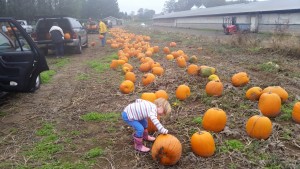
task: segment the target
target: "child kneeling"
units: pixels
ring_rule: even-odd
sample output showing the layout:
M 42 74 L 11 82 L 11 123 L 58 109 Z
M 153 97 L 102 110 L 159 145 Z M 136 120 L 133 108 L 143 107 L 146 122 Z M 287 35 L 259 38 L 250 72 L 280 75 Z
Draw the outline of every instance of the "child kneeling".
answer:
M 149 117 L 160 133 L 165 134 L 169 133 L 168 132 L 159 121 L 157 117 L 157 115 L 163 116 L 165 115 L 169 115 L 171 111 L 171 107 L 168 101 L 162 98 L 161 98 L 154 100 L 154 103 L 145 100 L 139 99 L 125 107 L 124 111 L 122 113 L 122 117 L 124 121 L 132 127 L 134 128 L 135 132 L 133 136 L 134 142 L 134 148 L 139 151 L 144 152 L 149 152 L 150 150 L 151 149 L 143 145 L 143 139 L 149 141 L 154 141 L 155 137 L 150 136 L 148 133 L 147 126 L 148 128 L 148 123 L 147 118 Z

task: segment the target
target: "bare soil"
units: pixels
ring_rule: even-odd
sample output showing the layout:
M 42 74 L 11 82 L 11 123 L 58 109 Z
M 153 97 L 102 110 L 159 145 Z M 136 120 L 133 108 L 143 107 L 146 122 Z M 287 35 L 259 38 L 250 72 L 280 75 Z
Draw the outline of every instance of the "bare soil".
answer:
M 229 37 L 219 33 L 190 30 L 179 31 L 175 29 L 157 28 L 140 28 L 128 27 L 128 31 L 137 34 L 151 35 L 151 45 L 160 45 L 161 49 L 173 40 L 177 42 L 177 47 L 171 50 L 182 50 L 190 56 L 195 54 L 199 59 L 198 65 L 207 65 L 215 67 L 224 85 L 223 97 L 213 98 L 205 96 L 205 86 L 208 79 L 198 76 L 192 77 L 187 75 L 184 69 L 178 68 L 175 62 L 167 61 L 162 51 L 152 57 L 165 68 L 165 75 L 157 78 L 155 83 L 145 87 L 140 84 L 142 75 L 138 70 L 139 63 L 135 57 L 128 61 L 135 67 L 134 72 L 138 75 L 134 93 L 126 95 L 119 92 L 119 86 L 124 77 L 122 70 L 110 70 L 100 73 L 88 66 L 87 61 L 101 61 L 117 51 L 107 46 L 102 48 L 96 34 L 89 34 L 89 42 L 95 41 L 96 45 L 85 49 L 81 55 L 69 54 L 65 57 L 71 62 L 62 67 L 55 66 L 57 59 L 50 55 L 46 57 L 50 68 L 57 72 L 49 84 L 43 84 L 39 90 L 34 93 L 11 93 L 0 102 L 1 121 L 0 126 L 0 161 L 2 166 L 10 166 L 15 169 L 19 164 L 34 168 L 42 166 L 45 161 L 40 163 L 27 157 L 23 152 L 27 149 L 34 146 L 41 138 L 34 134 L 47 122 L 55 125 L 56 132 L 70 139 L 70 144 L 64 143 L 64 149 L 54 155 L 53 159 L 75 163 L 83 161 L 83 155 L 92 148 L 99 147 L 105 151 L 103 156 L 95 158 L 95 162 L 92 168 L 232 168 L 300 168 L 300 125 L 295 123 L 291 119 L 285 120 L 279 117 L 272 119 L 273 125 L 273 131 L 271 136 L 267 141 L 252 139 L 245 133 L 245 123 L 248 118 L 257 113 L 257 102 L 246 100 L 244 96 L 247 89 L 254 86 L 258 86 L 262 88 L 273 85 L 279 85 L 285 88 L 290 95 L 286 105 L 299 101 L 300 89 L 300 63 L 299 58 L 266 51 L 254 53 L 241 51 L 237 48 L 227 47 L 215 43 L 220 39 Z M 154 92 L 160 89 L 167 90 L 173 108 L 171 119 L 162 122 L 169 131 L 181 141 L 183 148 L 181 159 L 176 165 L 168 167 L 162 166 L 152 159 L 150 152 L 145 154 L 134 151 L 131 137 L 132 131 L 120 118 L 117 122 L 85 122 L 79 116 L 92 112 L 106 113 L 121 112 L 125 106 L 136 99 L 144 92 Z M 217 105 L 227 113 L 228 121 L 225 130 L 220 133 L 213 133 L 217 148 L 216 153 L 211 158 L 202 158 L 193 154 L 191 150 L 189 140 L 192 134 L 202 126 L 192 121 L 197 117 L 202 117 L 206 110 Z M 232 87 L 230 80 L 232 74 L 242 71 L 248 72 L 251 80 L 247 86 L 240 88 Z M 187 101 L 178 102 L 175 97 L 176 87 L 181 84 L 186 84 L 190 86 L 192 94 Z M 269 72 L 260 70 L 259 65 L 270 61 L 276 62 L 280 66 L 280 70 L 276 72 Z M 245 145 L 243 150 L 232 149 L 226 144 L 228 140 L 239 140 Z M 79 80 L 78 76 L 83 74 L 89 77 L 85 80 Z M 79 135 L 73 136 L 69 134 L 73 131 L 79 131 Z M 203 53 L 198 51 L 197 47 L 203 47 Z M 153 144 L 145 141 L 148 147 Z M 228 151 L 224 151 L 227 147 Z

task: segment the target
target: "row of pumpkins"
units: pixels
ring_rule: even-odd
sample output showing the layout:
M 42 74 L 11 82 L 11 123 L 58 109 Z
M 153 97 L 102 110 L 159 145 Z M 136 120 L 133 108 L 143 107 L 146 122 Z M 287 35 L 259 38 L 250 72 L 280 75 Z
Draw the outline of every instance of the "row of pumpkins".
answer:
M 142 77 L 142 85 L 147 86 L 155 81 L 155 76 L 163 76 L 164 70 L 159 63 L 154 61 L 151 57 L 154 53 L 159 53 L 159 46 L 151 47 L 149 41 L 151 38 L 147 36 L 136 35 L 127 33 L 123 30 L 117 29 L 112 29 L 111 33 L 115 38 L 115 40 L 111 39 L 109 43 L 114 44 L 111 48 L 120 47 L 124 49 L 118 51 L 119 60 L 113 60 L 110 66 L 113 70 L 121 66 L 126 78 L 120 85 L 120 91 L 125 94 L 130 93 L 134 91 L 134 84 L 137 78 L 133 72 L 133 66 L 127 62 L 132 57 L 138 57 L 141 63 L 139 70 L 146 73 Z M 258 108 L 262 114 L 253 116 L 248 119 L 245 127 L 248 135 L 253 138 L 262 139 L 268 139 L 272 131 L 272 123 L 269 117 L 275 117 L 279 115 L 281 107 L 281 103 L 288 99 L 288 94 L 281 86 L 269 86 L 263 90 L 259 87 L 253 87 L 247 90 L 245 97 L 250 100 L 258 100 Z M 227 117 L 226 113 L 222 109 L 216 108 L 211 108 L 204 113 L 202 127 L 207 131 L 200 131 L 193 134 L 190 139 L 191 148 L 194 153 L 202 157 L 209 157 L 213 155 L 215 151 L 215 143 L 213 137 L 208 131 L 215 132 L 219 132 L 223 130 L 226 125 Z M 166 55 L 166 60 L 171 60 L 175 59 L 178 66 L 183 68 L 187 67 L 187 73 L 190 75 L 196 75 L 200 74 L 205 77 L 208 77 L 209 82 L 207 84 L 205 90 L 208 96 L 221 96 L 223 91 L 223 84 L 219 78 L 215 73 L 217 69 L 207 66 L 199 66 L 193 63 L 197 62 L 197 57 L 193 56 L 190 58 L 181 50 L 171 52 L 169 47 L 164 47 L 163 51 Z M 159 135 L 153 145 L 151 150 L 153 159 L 158 160 L 161 164 L 170 165 L 177 163 L 181 156 L 182 147 L 180 141 L 173 135 L 168 134 L 166 135 Z M 231 79 L 233 86 L 240 87 L 248 84 L 250 79 L 246 72 L 240 72 L 233 75 Z M 168 100 L 168 96 L 167 92 L 163 90 L 159 90 L 154 93 L 142 93 L 141 98 L 152 102 L 156 99 L 161 97 Z M 190 87 L 184 84 L 178 86 L 175 93 L 177 99 L 184 100 L 190 96 Z M 300 101 L 294 105 L 292 116 L 295 122 L 300 123 Z M 149 132 L 154 132 L 158 130 L 148 118 L 148 128 Z M 169 46 L 172 47 L 176 46 L 176 42 L 171 42 Z M 132 39 L 136 39 L 133 43 L 129 44 Z M 186 62 L 192 63 L 188 67 Z M 146 72 L 152 71 L 152 74 Z

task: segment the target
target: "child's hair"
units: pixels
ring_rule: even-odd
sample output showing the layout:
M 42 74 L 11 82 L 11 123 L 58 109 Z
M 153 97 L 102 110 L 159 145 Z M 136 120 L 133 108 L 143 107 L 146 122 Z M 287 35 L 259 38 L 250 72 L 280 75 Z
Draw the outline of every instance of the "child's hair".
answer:
M 159 98 L 154 101 L 154 102 L 158 107 L 162 107 L 164 110 L 164 114 L 167 116 L 169 116 L 171 112 L 171 107 L 169 103 L 166 99 L 162 98 Z

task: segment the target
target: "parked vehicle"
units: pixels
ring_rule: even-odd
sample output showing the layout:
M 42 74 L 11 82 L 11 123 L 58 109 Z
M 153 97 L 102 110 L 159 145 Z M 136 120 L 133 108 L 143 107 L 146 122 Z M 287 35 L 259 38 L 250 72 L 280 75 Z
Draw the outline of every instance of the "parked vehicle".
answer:
M 0 93 L 5 92 L 33 92 L 39 88 L 41 83 L 40 74 L 42 71 L 49 70 L 45 57 L 39 50 L 35 43 L 27 33 L 22 27 L 15 19 L 11 18 L 6 18 L 0 17 L 0 24 L 2 28 L 0 31 Z
M 99 33 L 99 27 L 97 22 L 95 21 L 90 21 L 86 23 L 86 29 L 88 33 Z
M 32 33 L 33 31 L 33 27 L 32 26 L 28 24 L 26 20 L 17 20 L 18 23 L 25 29 L 27 33 Z
M 244 33 L 245 32 L 250 32 L 250 25 L 244 24 L 237 24 L 236 17 L 223 17 L 223 25 L 222 23 L 223 29 L 225 34 L 228 35 L 234 34 L 238 32 Z
M 49 31 L 54 22 L 57 22 L 58 24 L 62 29 L 65 34 L 64 44 L 65 48 L 70 48 L 76 52 L 74 53 L 81 54 L 82 52 L 82 47 L 88 47 L 88 35 L 86 30 L 77 19 L 69 17 L 55 17 L 53 18 L 42 18 L 38 19 L 35 30 L 32 34 L 31 36 L 34 40 L 34 41 L 37 45 L 44 53 L 46 56 L 48 53 L 48 49 L 54 49 L 54 47 L 50 36 Z M 71 36 L 66 36 L 67 34 Z

